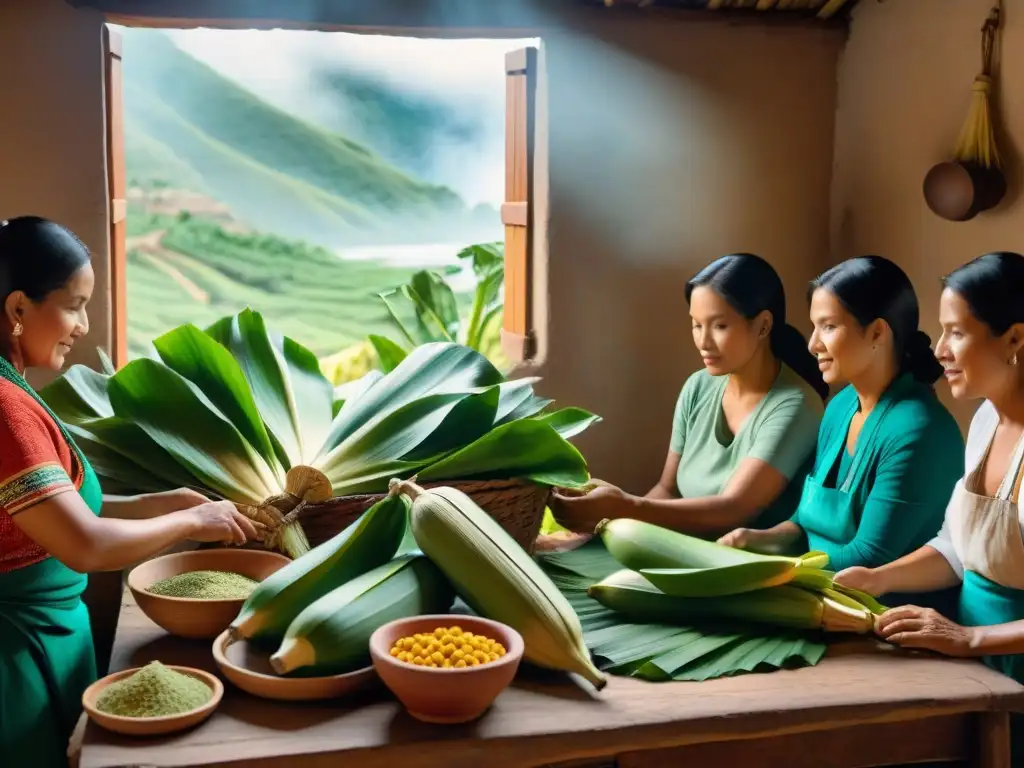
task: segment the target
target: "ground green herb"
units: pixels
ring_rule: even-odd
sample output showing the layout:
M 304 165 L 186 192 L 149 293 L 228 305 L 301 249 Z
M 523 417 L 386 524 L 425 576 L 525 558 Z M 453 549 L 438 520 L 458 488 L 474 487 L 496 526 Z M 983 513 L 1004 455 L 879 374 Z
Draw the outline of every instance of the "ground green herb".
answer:
M 191 711 L 205 704 L 212 698 L 213 692 L 207 685 L 195 678 L 168 668 L 159 662 L 154 660 L 134 674 L 112 684 L 103 690 L 97 699 L 96 706 L 100 711 L 113 715 L 129 717 L 154 717 L 180 714 Z
M 208 570 L 201 570 L 184 573 L 158 581 L 146 590 L 151 593 L 164 596 L 200 599 L 247 599 L 257 585 L 256 581 L 236 573 Z

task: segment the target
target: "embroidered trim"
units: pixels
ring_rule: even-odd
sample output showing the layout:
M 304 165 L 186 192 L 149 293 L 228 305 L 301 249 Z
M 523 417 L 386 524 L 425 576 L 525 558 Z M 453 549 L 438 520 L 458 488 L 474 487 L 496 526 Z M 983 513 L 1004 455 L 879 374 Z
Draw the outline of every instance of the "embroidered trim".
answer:
M 75 487 L 64 468 L 55 463 L 46 463 L 29 468 L 11 477 L 0 486 L 0 506 L 12 516 L 32 505 L 52 496 L 68 491 L 74 491 Z

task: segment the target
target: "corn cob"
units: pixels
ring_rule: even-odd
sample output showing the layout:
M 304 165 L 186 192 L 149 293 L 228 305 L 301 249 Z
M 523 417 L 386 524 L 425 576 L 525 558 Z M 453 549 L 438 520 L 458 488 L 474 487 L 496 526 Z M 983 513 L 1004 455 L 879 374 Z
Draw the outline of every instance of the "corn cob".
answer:
M 866 633 L 872 631 L 873 621 L 871 613 L 850 598 L 838 599 L 789 585 L 770 587 L 714 599 L 679 597 L 664 594 L 637 572 L 625 569 L 612 574 L 588 589 L 589 596 L 603 605 L 636 621 L 671 624 L 685 624 L 698 619 L 715 618 L 737 620 L 802 629 L 822 629 L 826 631 Z
M 682 597 L 704 597 L 728 595 L 784 584 L 801 574 L 810 579 L 815 578 L 809 572 L 827 564 L 827 554 L 812 551 L 798 558 L 760 554 L 717 544 L 637 520 L 624 518 L 600 521 L 596 529 L 609 553 L 627 569 L 638 571 L 665 593 Z
M 423 555 L 403 555 L 340 586 L 306 607 L 290 624 L 279 649 L 269 659 L 276 673 L 283 675 L 298 669 L 321 675 L 342 673 L 368 664 L 368 643 L 373 631 L 393 620 L 424 614 L 445 613 L 450 609 L 454 596 L 451 586 L 440 570 Z
M 280 642 L 293 619 L 306 607 L 332 590 L 378 566 L 387 562 L 395 555 L 408 525 L 409 502 L 399 498 L 386 497 L 368 510 L 343 531 L 273 574 L 259 584 L 243 605 L 238 615 L 228 628 L 233 640 L 244 638 L 264 642 Z
M 411 526 L 416 540 L 422 550 L 448 577 L 457 592 L 476 613 L 511 626 L 523 636 L 525 643 L 524 658 L 538 666 L 577 673 L 601 690 L 608 679 L 593 663 L 584 642 L 582 628 L 573 608 L 535 561 L 485 512 L 463 493 L 450 487 L 440 487 L 426 491 L 413 483 L 392 480 L 390 493 L 407 495 L 412 499 Z

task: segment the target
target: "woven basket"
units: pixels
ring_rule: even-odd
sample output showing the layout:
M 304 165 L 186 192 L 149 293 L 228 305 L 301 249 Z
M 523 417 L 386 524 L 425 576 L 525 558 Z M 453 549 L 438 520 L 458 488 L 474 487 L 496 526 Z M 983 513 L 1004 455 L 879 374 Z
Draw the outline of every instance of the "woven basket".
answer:
M 425 488 L 444 486 L 453 487 L 468 495 L 502 527 L 523 549 L 532 555 L 540 529 L 545 508 L 551 491 L 550 487 L 519 480 L 491 480 L 487 481 L 451 481 L 420 484 Z M 312 548 L 340 533 L 375 503 L 385 497 L 385 493 L 336 497 L 325 502 L 304 505 L 298 513 L 298 519 Z

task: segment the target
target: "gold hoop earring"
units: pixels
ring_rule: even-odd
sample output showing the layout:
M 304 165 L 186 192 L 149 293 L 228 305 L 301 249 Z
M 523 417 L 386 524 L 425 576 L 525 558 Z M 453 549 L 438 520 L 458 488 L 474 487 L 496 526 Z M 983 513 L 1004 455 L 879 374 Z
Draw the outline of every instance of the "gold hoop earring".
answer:
M 17 322 L 13 329 L 13 336 L 18 337 L 22 335 L 23 331 L 23 326 L 21 322 Z

